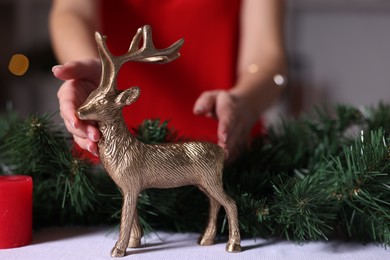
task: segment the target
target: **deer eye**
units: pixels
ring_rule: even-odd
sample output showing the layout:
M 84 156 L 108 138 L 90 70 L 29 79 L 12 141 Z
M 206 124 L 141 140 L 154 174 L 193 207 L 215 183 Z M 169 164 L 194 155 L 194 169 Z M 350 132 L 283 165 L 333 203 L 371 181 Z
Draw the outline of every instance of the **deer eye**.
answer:
M 101 99 L 97 102 L 102 105 L 103 105 L 107 103 L 107 100 L 105 99 Z

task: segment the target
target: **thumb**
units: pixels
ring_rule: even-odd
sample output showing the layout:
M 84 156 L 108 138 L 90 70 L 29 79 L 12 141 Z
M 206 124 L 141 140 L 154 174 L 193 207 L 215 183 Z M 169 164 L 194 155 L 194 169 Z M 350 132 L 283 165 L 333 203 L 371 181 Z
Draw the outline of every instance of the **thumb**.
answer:
M 194 105 L 193 109 L 193 113 L 197 115 L 215 116 L 215 107 L 216 99 L 218 92 L 219 91 L 205 91 L 199 96 Z

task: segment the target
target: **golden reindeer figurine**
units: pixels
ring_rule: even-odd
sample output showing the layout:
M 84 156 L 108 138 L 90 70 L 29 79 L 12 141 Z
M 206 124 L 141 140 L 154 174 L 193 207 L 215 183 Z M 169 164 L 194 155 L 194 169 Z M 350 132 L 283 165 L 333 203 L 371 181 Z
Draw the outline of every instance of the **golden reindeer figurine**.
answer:
M 97 121 L 102 137 L 98 143 L 100 158 L 103 165 L 109 175 L 120 189 L 123 196 L 123 202 L 119 238 L 111 252 L 111 257 L 120 257 L 125 255 L 127 247 L 138 247 L 143 233 L 139 223 L 136 204 L 139 193 L 143 190 L 149 188 L 170 188 L 189 185 L 196 185 L 210 199 L 210 214 L 207 228 L 199 241 L 200 245 L 210 245 L 215 242 L 217 215 L 221 204 L 225 209 L 228 217 L 229 229 L 229 238 L 226 248 L 228 252 L 241 252 L 239 227 L 237 217 L 237 209 L 234 201 L 226 195 L 223 189 L 222 175 L 224 160 L 224 151 L 215 144 L 207 142 L 189 142 L 158 144 L 151 145 L 142 143 L 128 131 L 121 113 L 122 106 L 133 104 L 140 95 L 140 90 L 137 86 L 121 91 L 116 88 L 116 77 L 121 66 L 128 61 L 163 63 L 169 62 L 179 57 L 178 51 L 183 43 L 182 38 L 166 49 L 156 49 L 153 44 L 150 26 L 144 26 L 143 28 L 139 28 L 130 45 L 128 52 L 121 56 L 113 56 L 108 49 L 104 38 L 96 32 L 96 39 L 102 64 L 102 74 L 100 84 L 96 90 L 92 92 L 85 102 L 78 110 L 78 117 L 83 120 L 92 120 Z M 143 40 L 142 47 L 140 47 L 141 40 Z

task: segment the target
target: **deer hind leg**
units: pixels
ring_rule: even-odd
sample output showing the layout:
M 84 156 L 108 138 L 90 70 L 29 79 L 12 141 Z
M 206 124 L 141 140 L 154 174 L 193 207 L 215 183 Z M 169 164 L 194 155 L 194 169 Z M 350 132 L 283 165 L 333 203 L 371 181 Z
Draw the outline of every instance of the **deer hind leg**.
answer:
M 137 208 L 136 206 L 134 213 L 134 218 L 133 223 L 131 228 L 131 232 L 128 247 L 131 248 L 135 248 L 139 247 L 141 243 L 141 239 L 143 235 L 143 231 L 139 221 L 139 217 L 138 215 Z
M 135 207 L 133 224 L 131 227 L 129 243 L 128 247 L 131 248 L 136 248 L 140 246 L 141 244 L 141 239 L 143 235 L 143 233 L 139 220 L 138 214 L 137 207 Z
M 119 238 L 114 247 L 111 251 L 111 257 L 122 257 L 125 255 L 127 246 L 129 242 L 131 229 L 134 218 L 136 207 L 137 198 L 136 194 L 131 194 L 125 193 L 123 199 L 123 203 L 121 216 L 120 231 Z
M 207 192 L 211 196 L 223 206 L 226 212 L 228 220 L 229 228 L 229 240 L 226 246 L 226 251 L 231 252 L 241 252 L 241 248 L 240 241 L 241 243 L 238 221 L 238 217 L 237 208 L 234 200 L 227 196 L 223 189 L 222 185 L 209 185 L 206 187 L 204 187 Z
M 200 238 L 199 240 L 199 244 L 203 246 L 210 245 L 214 244 L 214 242 L 216 234 L 216 228 L 218 213 L 220 209 L 220 205 L 217 200 L 216 200 L 211 196 L 202 188 L 199 189 L 209 198 L 210 205 L 208 225 L 204 233 Z

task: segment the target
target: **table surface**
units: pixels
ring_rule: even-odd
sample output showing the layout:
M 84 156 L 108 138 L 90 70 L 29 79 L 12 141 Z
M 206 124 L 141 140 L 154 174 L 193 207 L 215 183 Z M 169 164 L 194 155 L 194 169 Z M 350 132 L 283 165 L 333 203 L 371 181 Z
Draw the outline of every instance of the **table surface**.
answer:
M 126 255 L 123 259 L 195 259 L 199 260 L 204 259 L 223 260 L 236 259 L 270 259 L 329 260 L 333 259 L 352 260 L 379 260 L 390 259 L 390 249 L 386 249 L 382 246 L 371 244 L 365 245 L 334 240 L 326 242 L 312 242 L 299 245 L 288 241 L 257 239 L 244 239 L 242 243 L 243 253 L 226 253 L 225 248 L 225 241 L 218 242 L 214 245 L 202 247 L 197 244 L 199 234 L 189 233 L 179 233 L 157 232 L 148 235 L 142 239 L 142 247 L 135 249 L 128 249 Z M 118 229 L 110 227 L 55 227 L 43 229 L 34 233 L 33 240 L 30 245 L 18 248 L 0 250 L 0 259 L 37 259 L 41 260 L 50 259 L 67 259 L 111 259 L 110 252 L 118 237 Z

